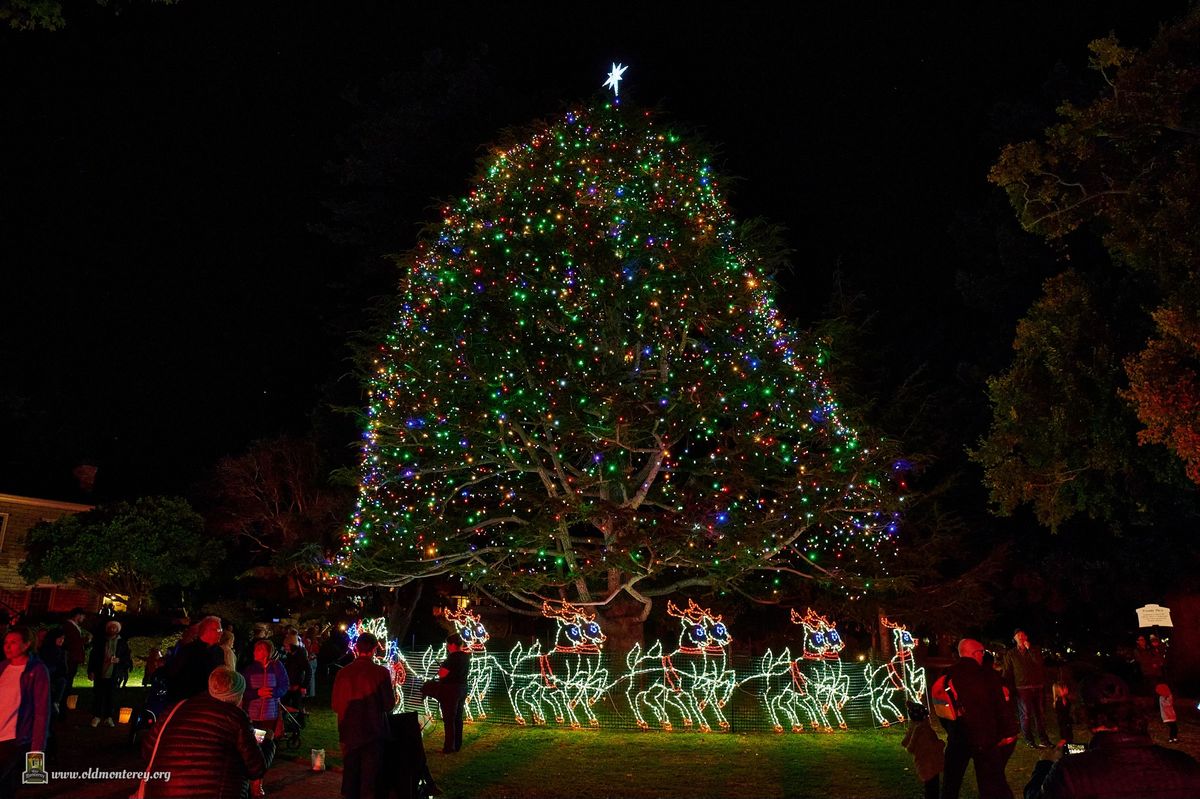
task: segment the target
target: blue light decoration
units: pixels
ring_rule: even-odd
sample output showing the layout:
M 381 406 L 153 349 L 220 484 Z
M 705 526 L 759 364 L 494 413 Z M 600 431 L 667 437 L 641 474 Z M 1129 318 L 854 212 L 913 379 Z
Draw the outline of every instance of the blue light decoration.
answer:
M 881 621 L 882 625 L 892 631 L 894 655 L 887 663 L 867 666 L 865 674 L 872 712 L 880 725 L 886 727 L 893 722 L 903 722 L 906 716 L 896 705 L 895 700 L 922 703 L 926 692 L 925 670 L 915 665 L 913 652 L 918 642 L 904 626 L 890 621 L 885 617 Z
M 714 727 L 728 731 L 730 723 L 722 711 L 738 683 L 736 673 L 727 666 L 727 648 L 733 639 L 719 616 L 689 600 L 687 610 L 680 610 L 672 601 L 667 604 L 668 615 L 679 618 L 681 627 L 678 646 L 672 653 L 664 655 L 662 642 L 658 641 L 643 653 L 640 644 L 635 644 L 626 657 L 628 686 L 625 693 L 639 728 L 650 729 L 643 711 L 651 712 L 663 730 L 674 730 L 673 715 L 678 715 L 685 729 L 695 728 L 710 733 Z
M 543 615 L 557 621 L 555 648 L 543 654 L 540 640 L 525 648 L 519 641 L 509 653 L 509 698 L 517 724 L 527 724 L 523 708 L 527 709 L 534 724 L 545 724 L 551 716 L 560 724 L 567 723 L 576 730 L 582 726 L 579 716 L 580 711 L 591 727 L 599 727 L 600 723 L 592 707 L 607 693 L 609 686 L 609 672 L 603 665 L 601 650 L 606 637 L 595 617 L 595 613 L 563 601 L 558 603 L 543 602 Z
M 347 633 L 351 649 L 354 649 L 358 639 L 363 633 L 369 633 L 375 636 L 380 645 L 373 657 L 374 662 L 387 668 L 391 674 L 392 684 L 397 696 L 397 707 L 403 703 L 403 687 L 411 671 L 406 659 L 400 649 L 397 641 L 388 637 L 386 618 L 379 617 L 357 621 L 348 628 Z
M 804 631 L 799 647 L 753 658 L 729 654 L 732 637 L 721 616 L 689 599 L 684 609 L 668 601 L 667 614 L 679 620 L 679 637 L 672 649 L 659 640 L 644 648 L 636 644 L 624 657 L 604 651 L 606 639 L 594 610 L 562 601 L 543 601 L 542 615 L 556 623 L 553 641 L 517 642 L 503 662 L 487 651 L 490 635 L 477 613 L 467 610 L 445 612 L 471 655 L 467 709 L 471 722 L 486 719 L 529 726 L 555 724 L 575 730 L 594 728 L 718 732 L 760 730 L 830 733 L 860 726 L 889 727 L 905 720 L 903 701 L 924 702 L 926 691 L 925 671 L 914 663 L 915 638 L 904 626 L 885 619 L 881 623 L 891 631 L 896 654 L 886 663 L 867 663 L 862 671 L 846 669 L 841 657 L 845 644 L 834 622 L 810 608 L 802 615 L 793 609 L 789 618 Z M 398 697 L 396 713 L 421 707 L 431 720 L 436 718 L 435 701 L 420 698 L 419 682 L 435 677 L 446 647 L 406 653 L 388 635 L 384 618 L 357 621 L 348 631 L 352 645 L 364 631 L 373 633 L 382 644 L 374 659 L 389 668 Z M 488 707 L 494 692 L 506 694 L 510 711 Z

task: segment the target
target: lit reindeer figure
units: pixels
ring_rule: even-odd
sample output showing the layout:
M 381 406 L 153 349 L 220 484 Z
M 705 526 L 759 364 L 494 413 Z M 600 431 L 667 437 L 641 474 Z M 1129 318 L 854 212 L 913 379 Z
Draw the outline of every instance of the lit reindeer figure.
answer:
M 839 729 L 848 729 L 841 710 L 849 699 L 849 678 L 844 672 L 840 654 L 845 646 L 835 624 L 809 608 L 804 616 L 800 616 L 795 610 L 791 611 L 791 622 L 801 625 L 804 631 L 804 642 L 803 659 L 813 664 L 808 685 L 809 692 L 814 698 L 819 709 L 825 731 L 832 731 L 831 714 Z
M 388 637 L 386 618 L 379 617 L 355 622 L 346 631 L 352 650 L 363 633 L 370 633 L 375 636 L 381 647 L 374 655 L 375 662 L 388 668 L 391 675 L 391 681 L 396 694 L 396 709 L 399 713 L 404 702 L 403 687 L 410 670 L 407 662 L 400 650 L 397 641 Z
M 761 662 L 761 672 L 745 680 L 763 679 L 765 683 L 761 695 L 775 732 L 783 732 L 785 720 L 794 732 L 804 732 L 806 720 L 814 731 L 833 732 L 828 713 L 833 711 L 840 727 L 846 728 L 839 711 L 848 699 L 849 680 L 841 671 L 839 654 L 843 645 L 834 625 L 810 609 L 804 617 L 791 610 L 791 621 L 804 627 L 801 657 L 793 660 L 789 649 L 784 649 L 777 657 L 769 649 Z
M 547 707 L 558 723 L 569 723 L 573 729 L 582 726 L 576 711 L 581 708 L 590 726 L 599 727 L 599 722 L 591 707 L 606 691 L 609 671 L 601 666 L 600 651 L 606 638 L 595 618 L 595 613 L 564 602 L 554 605 L 544 601 L 543 615 L 557 620 L 557 631 L 554 649 L 543 654 L 540 642 L 534 642 L 527 650 L 519 642 L 509 654 L 510 677 L 509 697 L 518 724 L 527 723 L 522 708 L 527 708 L 534 724 L 545 724 L 548 716 Z
M 471 655 L 468 679 L 468 691 L 464 706 L 464 721 L 473 722 L 476 718 L 483 719 L 487 716 L 487 696 L 491 688 L 494 674 L 495 658 L 487 652 L 486 645 L 490 636 L 479 615 L 467 609 L 459 611 L 445 611 L 445 617 L 454 624 L 456 633 L 463 642 L 462 650 Z M 423 655 L 421 673 L 426 680 L 436 677 L 440 666 L 447 656 L 447 649 L 444 644 L 436 651 L 430 646 Z M 426 697 L 424 704 L 426 716 L 432 720 L 435 700 Z
M 736 675 L 727 665 L 727 647 L 732 639 L 721 618 L 689 601 L 687 610 L 681 610 L 670 601 L 667 607 L 668 614 L 680 619 L 681 631 L 677 650 L 666 656 L 660 640 L 643 653 L 640 644 L 636 644 L 626 657 L 628 683 L 627 696 L 639 727 L 649 729 L 642 709 L 650 710 L 664 730 L 673 730 L 672 711 L 679 716 L 685 728 L 697 727 L 704 732 L 712 731 L 714 724 L 721 729 L 729 729 L 729 723 L 722 711 L 737 683 Z M 635 690 L 647 682 L 648 686 L 642 690 Z
M 880 622 L 886 628 L 891 629 L 895 654 L 888 662 L 877 666 L 867 666 L 865 675 L 872 710 L 880 724 L 885 727 L 890 726 L 892 720 L 902 723 L 905 719 L 904 713 L 895 704 L 895 694 L 902 693 L 902 700 L 922 703 L 926 688 L 925 670 L 915 665 L 914 652 L 917 642 L 905 626 L 891 622 L 885 617 Z

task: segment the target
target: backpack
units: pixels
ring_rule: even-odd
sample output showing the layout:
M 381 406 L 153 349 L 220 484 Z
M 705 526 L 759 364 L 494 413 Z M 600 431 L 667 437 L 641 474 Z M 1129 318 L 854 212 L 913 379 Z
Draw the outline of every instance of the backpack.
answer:
M 960 719 L 963 715 L 954 686 L 947 675 L 942 675 L 935 682 L 930 690 L 930 700 L 935 715 L 942 719 L 953 721 Z

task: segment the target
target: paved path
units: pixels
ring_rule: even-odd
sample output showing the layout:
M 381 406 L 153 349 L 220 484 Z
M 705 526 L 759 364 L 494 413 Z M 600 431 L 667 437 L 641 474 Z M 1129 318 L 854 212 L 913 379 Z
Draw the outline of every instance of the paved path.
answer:
M 128 743 L 129 725 L 118 725 L 114 728 L 89 726 L 90 714 L 77 710 L 70 712 L 61 729 L 58 757 L 53 757 L 47 767 L 51 771 L 84 771 L 88 769 L 102 769 L 106 771 L 137 771 L 144 767 L 140 757 Z M 264 785 L 269 797 L 286 798 L 337 799 L 340 795 L 341 770 L 312 772 L 307 748 L 295 751 L 281 751 L 268 773 Z M 51 779 L 46 786 L 24 786 L 17 795 L 22 799 L 127 799 L 137 787 L 137 779 L 117 779 L 97 777 L 75 779 Z M 304 760 L 298 760 L 298 752 L 305 752 Z

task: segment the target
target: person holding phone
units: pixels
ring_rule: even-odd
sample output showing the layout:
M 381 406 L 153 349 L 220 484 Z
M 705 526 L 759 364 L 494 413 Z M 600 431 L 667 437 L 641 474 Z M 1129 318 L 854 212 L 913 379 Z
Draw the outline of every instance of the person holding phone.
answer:
M 1159 799 L 1190 799 L 1200 796 L 1200 764 L 1186 753 L 1153 744 L 1147 731 L 1148 721 L 1131 698 L 1127 685 L 1112 674 L 1100 674 L 1088 678 L 1081 684 L 1080 695 L 1092 738 L 1084 751 L 1076 753 L 1076 747 L 1067 744 L 1058 760 L 1044 759 L 1038 763 L 1024 792 L 1025 799 L 1075 799 L 1079 797 L 1155 797 Z
M 149 771 L 170 774 L 170 780 L 150 780 L 145 783 L 145 796 L 149 799 L 169 799 L 175 797 L 245 797 L 249 781 L 263 778 L 276 750 L 273 736 L 265 730 L 261 742 L 257 739 L 248 716 L 240 707 L 247 683 L 240 673 L 221 665 L 210 673 L 207 692 L 185 700 L 163 715 L 142 739 L 142 753 Z

